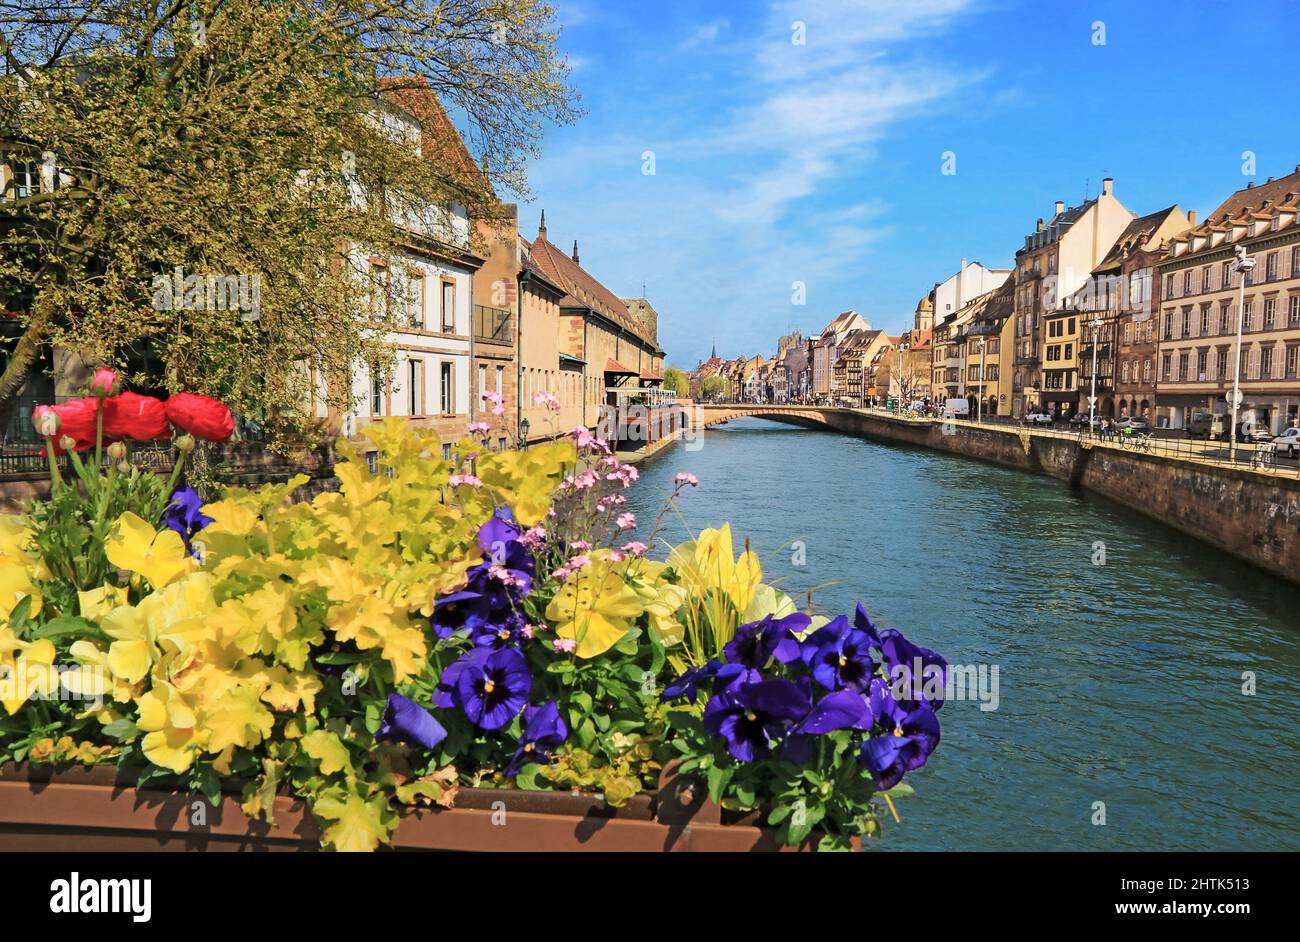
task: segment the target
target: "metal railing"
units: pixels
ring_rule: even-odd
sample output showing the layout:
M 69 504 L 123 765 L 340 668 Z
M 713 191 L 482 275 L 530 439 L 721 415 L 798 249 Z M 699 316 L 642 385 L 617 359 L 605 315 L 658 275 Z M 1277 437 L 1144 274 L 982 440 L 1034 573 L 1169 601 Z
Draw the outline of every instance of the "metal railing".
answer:
M 0 450 L 0 476 L 24 476 L 28 475 L 47 476 L 49 471 L 48 458 L 42 453 L 44 446 L 43 442 L 32 444 L 6 443 Z M 175 463 L 175 453 L 170 442 L 135 443 L 130 447 L 129 461 L 142 469 L 160 472 L 170 470 Z M 67 454 L 57 456 L 56 460 L 61 472 L 66 475 L 72 473 L 71 460 Z M 94 452 L 79 453 L 84 464 L 94 464 Z M 106 469 L 110 460 L 105 452 L 101 460 L 101 467 Z
M 515 335 L 512 313 L 508 310 L 475 304 L 473 314 L 473 334 L 476 339 L 494 343 L 513 344 Z
M 1117 431 L 1104 434 L 1099 431 L 1030 425 L 1008 416 L 973 419 L 947 418 L 924 413 L 866 407 L 857 411 L 886 415 L 901 420 L 925 424 L 950 423 L 958 427 L 985 428 L 1001 431 L 1026 432 L 1032 436 L 1058 438 L 1080 443 L 1087 441 L 1093 447 L 1102 447 L 1175 459 L 1253 470 L 1276 475 L 1300 478 L 1300 458 L 1291 458 L 1278 454 L 1272 442 L 1257 443 L 1238 440 L 1234 458 L 1228 442 L 1215 439 L 1207 441 L 1198 438 L 1174 437 L 1169 433 L 1186 433 L 1179 430 L 1136 431 L 1125 434 Z

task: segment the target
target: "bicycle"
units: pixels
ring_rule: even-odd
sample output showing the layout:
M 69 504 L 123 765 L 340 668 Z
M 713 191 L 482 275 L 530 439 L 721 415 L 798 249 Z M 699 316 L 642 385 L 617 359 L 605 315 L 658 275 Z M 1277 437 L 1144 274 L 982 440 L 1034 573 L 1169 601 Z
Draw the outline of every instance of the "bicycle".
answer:
M 1130 447 L 1137 451 L 1141 451 L 1152 454 L 1154 446 L 1154 437 L 1149 433 L 1126 433 L 1121 435 L 1119 441 L 1120 447 Z
M 1252 455 L 1250 465 L 1252 469 L 1265 469 L 1275 466 L 1276 460 L 1275 450 L 1269 445 L 1257 448 Z

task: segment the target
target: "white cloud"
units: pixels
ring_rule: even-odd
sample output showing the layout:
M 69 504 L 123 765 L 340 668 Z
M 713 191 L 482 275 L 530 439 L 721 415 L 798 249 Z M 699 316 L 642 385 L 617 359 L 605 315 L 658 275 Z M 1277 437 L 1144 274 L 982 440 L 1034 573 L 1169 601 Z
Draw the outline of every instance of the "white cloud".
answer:
M 706 351 L 715 333 L 722 354 L 767 350 L 791 325 L 818 330 L 844 301 L 835 297 L 847 282 L 861 282 L 873 245 L 890 236 L 893 211 L 885 194 L 838 189 L 847 177 L 858 181 L 901 122 L 952 107 L 958 95 L 979 85 L 984 74 L 921 57 L 907 42 L 949 29 L 975 0 L 775 0 L 755 36 L 740 36 L 741 26 L 706 22 L 685 41 L 716 44 L 708 65 L 711 82 L 678 114 L 653 114 L 633 101 L 621 134 L 576 142 L 569 154 L 549 152 L 539 171 L 538 189 L 582 194 L 570 211 L 583 231 L 570 234 L 560 215 L 547 212 L 555 237 L 583 239 L 585 264 L 619 294 L 639 291 L 643 278 L 661 315 L 660 339 L 671 359 L 683 363 Z M 639 155 L 644 146 L 656 151 L 659 167 L 655 177 L 640 177 Z M 790 304 L 791 282 L 807 284 L 807 307 Z M 807 46 L 791 46 L 791 23 L 805 23 Z M 870 295 L 865 282 L 849 305 L 865 305 Z M 681 64 L 666 56 L 666 71 Z M 632 134 L 654 139 L 642 144 Z M 729 42 L 716 43 L 726 30 Z
M 721 34 L 729 28 L 729 21 L 725 19 L 718 19 L 698 27 L 680 44 L 679 49 L 691 49 L 696 47 L 715 43 Z

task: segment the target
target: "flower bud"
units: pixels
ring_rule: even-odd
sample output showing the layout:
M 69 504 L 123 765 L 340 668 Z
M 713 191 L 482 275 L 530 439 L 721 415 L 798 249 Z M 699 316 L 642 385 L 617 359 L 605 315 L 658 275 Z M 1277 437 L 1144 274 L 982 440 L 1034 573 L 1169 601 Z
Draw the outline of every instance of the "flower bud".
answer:
M 122 461 L 126 458 L 127 450 L 127 446 L 122 442 L 112 442 L 107 449 L 107 453 L 110 459 L 118 462 Z
M 59 448 L 67 452 L 75 451 L 77 447 L 77 443 L 75 439 L 68 435 L 64 435 L 59 438 L 58 444 Z
M 181 452 L 187 454 L 194 450 L 196 442 L 193 436 L 187 433 L 175 437 L 173 442 L 176 448 Z
M 116 394 L 120 388 L 120 383 L 118 375 L 114 370 L 107 368 L 98 368 L 94 373 L 91 380 L 89 391 L 91 395 L 102 399 Z
M 61 417 L 50 406 L 40 405 L 35 408 L 32 417 L 33 425 L 42 437 L 51 438 L 57 433 L 61 424 Z
M 117 471 L 121 474 L 129 474 L 132 469 L 132 465 L 124 460 L 117 464 Z

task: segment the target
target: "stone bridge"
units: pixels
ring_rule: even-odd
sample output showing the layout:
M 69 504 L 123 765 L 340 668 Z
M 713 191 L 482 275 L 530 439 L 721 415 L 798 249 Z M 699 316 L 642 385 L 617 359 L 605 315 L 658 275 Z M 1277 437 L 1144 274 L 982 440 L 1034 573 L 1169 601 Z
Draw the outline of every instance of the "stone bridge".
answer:
M 726 404 L 712 404 L 696 403 L 696 422 L 706 428 L 742 417 L 758 417 L 800 425 L 844 430 L 843 423 L 835 421 L 851 414 L 852 410 L 841 408 L 806 406 L 793 404 L 781 405 L 767 405 L 738 403 Z

